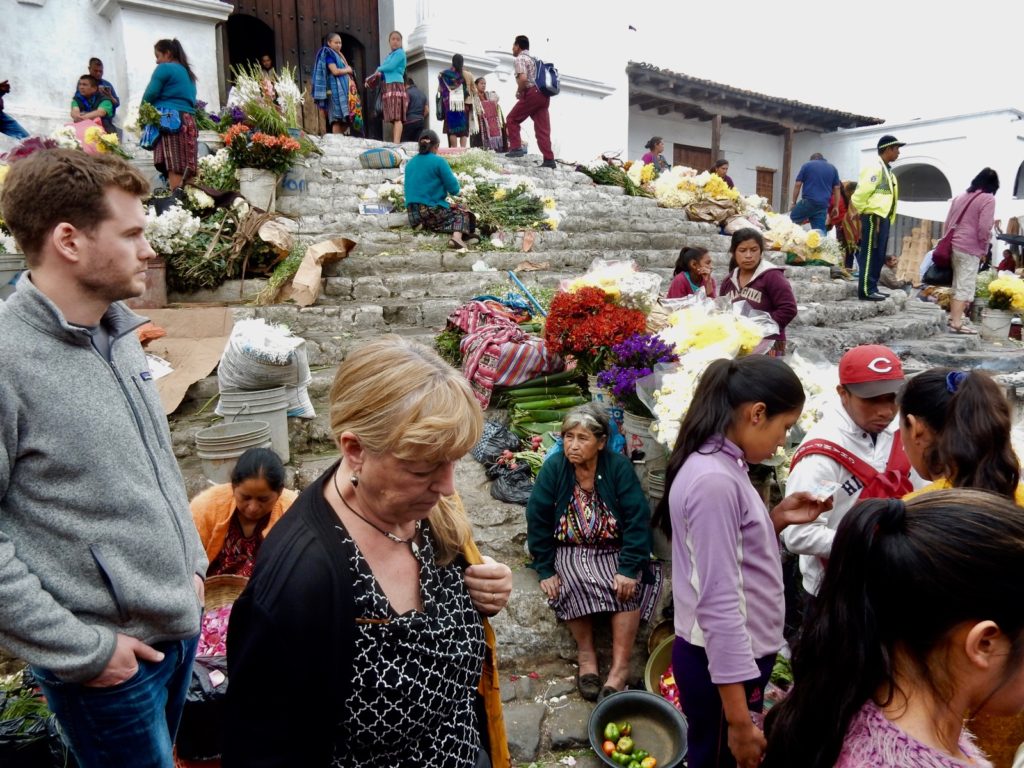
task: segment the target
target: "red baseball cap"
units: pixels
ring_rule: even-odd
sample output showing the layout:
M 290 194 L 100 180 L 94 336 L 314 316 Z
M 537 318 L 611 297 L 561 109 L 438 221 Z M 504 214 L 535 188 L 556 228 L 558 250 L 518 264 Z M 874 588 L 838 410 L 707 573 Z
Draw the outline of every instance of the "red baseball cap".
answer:
M 901 362 L 892 350 L 882 345 L 862 345 L 849 350 L 842 357 L 839 364 L 839 382 L 858 398 L 870 398 L 898 392 L 902 388 L 905 378 Z

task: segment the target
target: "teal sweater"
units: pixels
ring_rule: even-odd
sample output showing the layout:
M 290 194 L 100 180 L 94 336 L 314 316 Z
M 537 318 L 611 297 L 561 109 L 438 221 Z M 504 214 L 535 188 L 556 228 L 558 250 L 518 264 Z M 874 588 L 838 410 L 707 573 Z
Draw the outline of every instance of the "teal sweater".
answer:
M 623 455 L 604 450 L 599 453 L 595 488 L 617 521 L 622 538 L 617 571 L 630 578 L 640 577 L 650 559 L 651 547 L 650 508 L 630 461 Z M 537 571 L 541 580 L 555 575 L 555 550 L 558 545 L 554 536 L 559 519 L 567 508 L 575 485 L 575 469 L 563 453 L 544 462 L 535 482 L 526 511 L 529 550 L 534 559 L 530 567 Z
M 381 74 L 385 83 L 404 83 L 407 61 L 405 52 L 403 48 L 392 50 L 378 68 L 378 70 Z
M 447 161 L 438 155 L 431 153 L 414 155 L 406 164 L 404 180 L 406 205 L 416 203 L 432 207 L 449 207 L 446 196 L 459 194 L 460 185 Z
M 194 114 L 197 92 L 196 86 L 189 76 L 184 66 L 176 62 L 166 62 L 158 64 L 143 95 L 143 100 L 152 104 L 157 108 L 175 110 L 187 113 Z

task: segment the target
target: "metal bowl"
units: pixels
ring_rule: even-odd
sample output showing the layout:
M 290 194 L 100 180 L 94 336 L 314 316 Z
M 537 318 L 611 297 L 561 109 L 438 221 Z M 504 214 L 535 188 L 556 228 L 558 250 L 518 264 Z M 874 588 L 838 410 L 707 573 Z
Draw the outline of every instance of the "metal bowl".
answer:
M 627 690 L 611 695 L 599 702 L 592 712 L 588 725 L 589 738 L 592 748 L 604 765 L 622 768 L 602 751 L 604 729 L 608 722 L 629 722 L 632 727 L 631 735 L 637 746 L 649 752 L 657 761 L 658 768 L 678 768 L 682 766 L 687 750 L 687 725 L 685 717 L 670 703 L 660 696 L 644 691 Z

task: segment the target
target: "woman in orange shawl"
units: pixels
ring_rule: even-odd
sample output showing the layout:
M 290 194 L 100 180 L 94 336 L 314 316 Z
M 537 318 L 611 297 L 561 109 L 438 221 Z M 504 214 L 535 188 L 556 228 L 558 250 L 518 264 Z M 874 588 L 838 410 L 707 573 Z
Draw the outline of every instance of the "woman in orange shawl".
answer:
M 209 560 L 208 577 L 228 574 L 250 577 L 257 552 L 268 532 L 292 504 L 297 496 L 295 491 L 284 488 L 285 471 L 280 459 L 271 449 L 255 448 L 244 452 L 233 470 L 230 483 L 213 486 L 195 497 L 190 504 L 192 515 Z

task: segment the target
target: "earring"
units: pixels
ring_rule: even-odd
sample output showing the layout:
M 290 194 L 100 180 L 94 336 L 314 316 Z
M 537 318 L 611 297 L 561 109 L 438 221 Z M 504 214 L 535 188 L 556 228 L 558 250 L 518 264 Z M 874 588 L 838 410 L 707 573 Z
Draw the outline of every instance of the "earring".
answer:
M 359 483 L 359 478 L 357 474 L 353 473 L 350 478 L 350 482 L 353 487 L 357 487 Z

